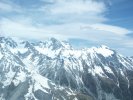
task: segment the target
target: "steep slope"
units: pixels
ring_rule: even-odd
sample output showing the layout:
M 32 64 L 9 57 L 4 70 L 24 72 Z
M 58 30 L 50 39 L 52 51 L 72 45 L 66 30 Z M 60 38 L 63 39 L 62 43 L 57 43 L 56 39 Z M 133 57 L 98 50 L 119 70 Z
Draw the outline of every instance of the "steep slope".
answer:
M 2 100 L 18 100 L 18 98 L 22 100 L 45 100 L 43 99 L 50 100 L 133 100 L 133 79 L 132 81 L 133 73 L 133 61 L 131 58 L 125 57 L 119 54 L 115 51 L 105 46 L 95 47 L 78 50 L 73 49 L 69 43 L 60 41 L 53 38 L 43 41 L 36 42 L 24 41 L 15 41 L 10 38 L 0 37 L 0 67 L 1 71 L 0 73 L 1 77 L 0 88 L 0 93 Z

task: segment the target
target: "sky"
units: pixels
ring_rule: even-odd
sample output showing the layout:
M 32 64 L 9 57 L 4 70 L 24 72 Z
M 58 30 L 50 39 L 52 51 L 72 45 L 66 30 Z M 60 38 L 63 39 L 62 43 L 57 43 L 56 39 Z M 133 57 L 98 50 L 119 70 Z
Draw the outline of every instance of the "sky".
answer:
M 79 48 L 90 47 L 95 46 L 106 45 L 111 48 L 116 50 L 122 54 L 128 56 L 132 56 L 133 54 L 133 0 L 0 0 L 0 35 L 2 36 L 15 37 L 32 40 L 43 40 L 47 38 L 52 37 L 62 40 L 65 40 L 71 43 L 75 48 Z

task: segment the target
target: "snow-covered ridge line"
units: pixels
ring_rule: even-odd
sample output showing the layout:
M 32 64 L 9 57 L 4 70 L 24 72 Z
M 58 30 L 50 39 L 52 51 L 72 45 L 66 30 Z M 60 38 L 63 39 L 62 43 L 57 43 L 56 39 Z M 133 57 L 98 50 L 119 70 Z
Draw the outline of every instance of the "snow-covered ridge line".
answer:
M 76 56 L 78 55 L 81 56 L 83 52 L 94 53 L 100 54 L 104 56 L 105 57 L 107 57 L 113 55 L 114 51 L 112 50 L 108 47 L 104 45 L 102 45 L 98 47 L 94 47 L 82 49 L 74 49 L 68 42 L 60 41 L 54 38 L 52 38 L 42 41 L 29 41 L 21 40 L 17 38 L 13 37 L 13 39 L 11 38 L 0 37 L 0 43 L 5 43 L 8 47 L 12 47 L 8 49 L 10 49 L 13 53 L 18 53 L 18 52 L 22 53 L 26 52 L 27 48 L 24 47 L 29 46 L 30 48 L 33 47 L 38 51 L 43 54 L 47 55 L 51 57 L 55 57 L 54 56 L 54 54 L 61 52 L 59 51 L 64 50 L 66 54 L 68 54 Z M 55 53 L 53 54 L 51 53 Z

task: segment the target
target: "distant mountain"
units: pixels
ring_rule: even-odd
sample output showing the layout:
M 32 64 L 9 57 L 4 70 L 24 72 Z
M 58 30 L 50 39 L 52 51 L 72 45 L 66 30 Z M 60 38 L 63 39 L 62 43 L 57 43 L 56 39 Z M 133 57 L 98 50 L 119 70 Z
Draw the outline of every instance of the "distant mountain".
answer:
M 132 58 L 122 56 L 117 52 L 104 45 L 97 47 L 87 48 L 78 50 L 73 48 L 68 42 L 64 42 L 53 38 L 47 39 L 49 40 L 35 42 L 19 40 L 15 38 L 10 38 L 0 37 L 0 100 L 133 100 L 133 62 Z

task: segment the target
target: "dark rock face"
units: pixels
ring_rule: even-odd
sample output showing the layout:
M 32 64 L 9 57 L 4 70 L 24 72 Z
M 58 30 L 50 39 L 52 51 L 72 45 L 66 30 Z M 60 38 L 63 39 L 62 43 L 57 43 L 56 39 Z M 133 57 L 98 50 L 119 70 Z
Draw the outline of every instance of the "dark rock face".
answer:
M 52 100 L 52 95 L 51 95 L 47 93 L 42 92 L 44 91 L 38 90 L 37 91 L 36 90 L 34 94 L 37 99 L 42 100 Z
M 63 43 L 53 38 L 48 41 L 43 42 L 32 43 L 28 41 L 20 43 L 22 44 L 17 43 L 10 38 L 8 39 L 1 37 L 0 40 L 0 99 L 3 100 L 133 100 L 133 62 L 132 58 L 124 57 L 120 55 L 115 51 L 105 47 L 101 48 L 95 48 L 83 50 L 75 50 L 71 48 L 65 48 L 70 46 L 64 46 L 65 43 Z M 108 51 L 109 55 L 99 52 L 99 50 L 104 50 Z M 22 50 L 19 50 L 19 45 L 23 45 Z
M 82 79 L 86 88 L 88 88 L 93 95 L 94 93 L 94 95 L 97 99 L 98 96 L 97 89 L 96 85 L 97 87 L 96 82 L 93 76 L 91 75 L 93 74 L 86 73 L 88 74 L 83 74 Z
M 13 84 L 9 85 L 8 90 L 7 89 L 8 93 L 6 97 L 7 100 L 16 100 L 20 99 L 24 100 L 24 96 L 25 94 L 28 90 L 29 85 L 27 81 L 25 82 L 24 82 L 20 84 L 16 87 L 13 86 Z

